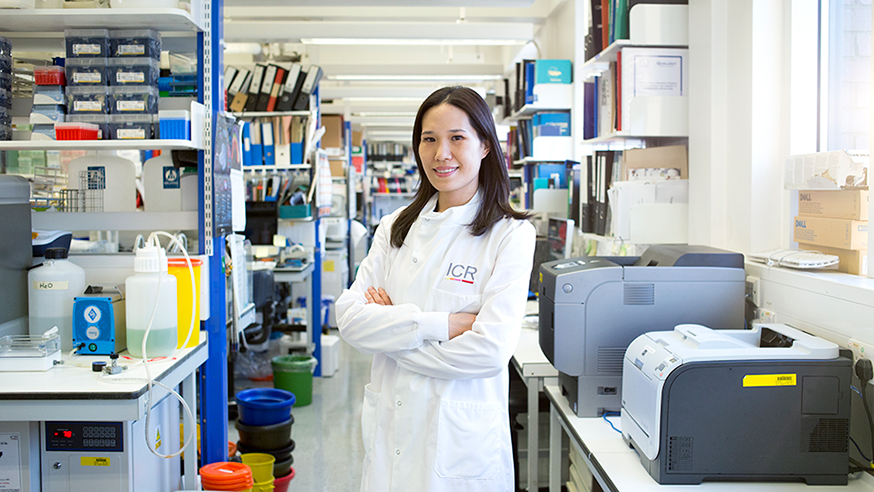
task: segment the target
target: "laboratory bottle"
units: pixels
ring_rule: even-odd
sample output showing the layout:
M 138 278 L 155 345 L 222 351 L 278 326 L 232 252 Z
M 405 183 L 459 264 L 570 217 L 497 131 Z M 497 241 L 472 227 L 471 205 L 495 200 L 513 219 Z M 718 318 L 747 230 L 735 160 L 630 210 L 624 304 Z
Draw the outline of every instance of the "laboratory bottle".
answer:
M 73 304 L 74 298 L 83 294 L 86 286 L 84 269 L 68 260 L 66 248 L 48 248 L 45 252 L 45 262 L 28 272 L 28 309 L 29 335 L 38 336 L 57 325 L 61 343 L 61 349 L 65 352 L 72 350 L 72 340 Z
M 137 250 L 134 265 L 134 275 L 127 277 L 125 282 L 126 292 L 126 314 L 127 348 L 133 357 L 143 357 L 142 343 L 154 311 L 155 316 L 147 337 L 145 357 L 151 358 L 173 355 L 177 345 L 177 285 L 176 278 L 168 273 L 168 264 L 165 249 L 150 244 Z M 160 284 L 160 294 L 158 290 Z

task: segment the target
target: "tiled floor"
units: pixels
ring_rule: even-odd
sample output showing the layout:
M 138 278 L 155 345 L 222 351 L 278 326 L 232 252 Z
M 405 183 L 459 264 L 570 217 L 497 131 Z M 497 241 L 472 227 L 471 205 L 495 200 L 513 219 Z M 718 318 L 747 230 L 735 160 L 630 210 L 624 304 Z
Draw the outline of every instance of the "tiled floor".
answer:
M 339 371 L 331 377 L 314 378 L 312 404 L 301 407 L 293 407 L 294 424 L 292 430 L 292 438 L 295 442 L 294 461 L 295 477 L 290 484 L 289 491 L 348 492 L 358 490 L 363 457 L 360 422 L 364 387 L 369 380 L 371 356 L 362 355 L 341 340 L 340 344 Z M 239 391 L 248 387 L 263 386 L 263 384 L 237 379 L 235 391 Z M 229 440 L 236 442 L 238 435 L 233 422 L 229 422 Z

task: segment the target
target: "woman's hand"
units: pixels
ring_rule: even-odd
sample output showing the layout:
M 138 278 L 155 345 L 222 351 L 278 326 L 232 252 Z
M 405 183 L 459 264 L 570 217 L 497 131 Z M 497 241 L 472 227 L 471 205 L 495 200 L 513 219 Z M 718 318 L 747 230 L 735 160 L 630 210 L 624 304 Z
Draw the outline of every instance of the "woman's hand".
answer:
M 386 306 L 391 306 L 392 304 L 391 300 L 383 288 L 377 289 L 373 287 L 369 287 L 365 293 L 365 297 L 367 301 L 367 305 L 372 303 Z
M 450 340 L 462 334 L 467 331 L 471 330 L 472 326 L 476 319 L 476 315 L 468 313 L 451 313 L 449 316 L 449 338 Z

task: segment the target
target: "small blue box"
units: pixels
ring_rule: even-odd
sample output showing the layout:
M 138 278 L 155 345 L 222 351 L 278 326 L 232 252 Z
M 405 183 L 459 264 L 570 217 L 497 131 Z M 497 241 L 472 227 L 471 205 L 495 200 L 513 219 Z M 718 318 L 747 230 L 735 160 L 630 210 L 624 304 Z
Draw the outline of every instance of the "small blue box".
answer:
M 536 60 L 535 65 L 535 84 L 548 83 L 570 84 L 572 82 L 571 67 L 571 60 L 546 59 L 548 60 Z

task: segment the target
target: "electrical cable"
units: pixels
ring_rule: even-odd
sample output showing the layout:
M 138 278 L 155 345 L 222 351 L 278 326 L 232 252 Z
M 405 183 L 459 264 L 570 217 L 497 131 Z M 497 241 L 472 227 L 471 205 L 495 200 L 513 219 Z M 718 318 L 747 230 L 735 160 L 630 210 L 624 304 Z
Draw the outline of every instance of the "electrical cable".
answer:
M 874 376 L 874 367 L 872 367 L 872 362 L 868 359 L 859 359 L 855 364 L 855 373 L 862 383 L 861 388 L 861 393 L 864 407 L 868 420 L 872 452 L 874 452 L 874 421 L 869 404 L 868 405 L 867 390 L 868 383 Z M 871 464 L 870 459 L 868 464 Z
M 157 384 L 171 392 L 175 397 L 181 401 L 192 425 L 188 437 L 177 452 L 167 455 L 161 454 L 150 445 L 146 446 L 152 454 L 158 457 L 167 459 L 179 456 L 190 443 L 196 434 L 194 423 L 195 419 L 191 410 L 178 393 L 170 389 L 161 383 L 153 380 L 149 369 L 148 358 L 146 351 L 147 340 L 155 319 L 160 302 L 161 282 L 161 271 L 159 271 L 159 278 L 156 291 L 155 304 L 142 340 L 141 353 L 148 383 L 148 401 L 144 431 L 147 444 L 149 440 L 149 432 L 151 412 L 153 401 L 153 384 Z M 181 249 L 185 258 L 189 270 L 192 293 L 192 316 L 188 336 L 182 347 L 187 346 L 193 333 L 196 304 L 196 298 L 195 282 L 191 260 L 186 250 L 175 236 L 163 231 L 155 231 L 150 234 L 146 244 L 161 247 L 158 236 L 162 235 L 167 237 Z
M 622 415 L 618 412 L 605 412 L 602 416 L 602 417 L 610 426 L 613 430 L 621 434 L 623 432 L 617 428 L 608 418 L 608 416 L 618 416 Z
M 871 462 L 871 461 L 865 454 L 861 449 L 857 442 L 851 437 L 850 436 L 850 440 L 852 443 L 856 448 L 859 453 L 866 461 Z

